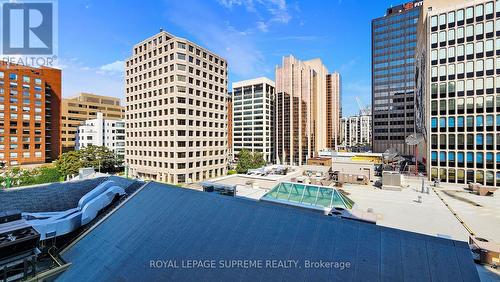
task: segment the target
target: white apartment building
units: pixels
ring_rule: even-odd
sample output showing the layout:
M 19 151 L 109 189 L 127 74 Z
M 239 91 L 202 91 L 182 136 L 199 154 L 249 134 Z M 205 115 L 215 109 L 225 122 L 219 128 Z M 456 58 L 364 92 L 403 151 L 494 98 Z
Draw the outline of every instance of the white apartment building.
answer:
M 264 159 L 269 163 L 274 161 L 273 156 L 274 149 L 273 134 L 273 105 L 275 97 L 275 85 L 274 81 L 264 77 L 236 82 L 232 83 L 233 123 L 233 150 L 235 158 L 242 149 L 247 149 L 253 152 L 259 152 L 263 153 Z
M 227 115 L 226 106 L 227 84 L 227 61 L 221 57 L 192 42 L 160 30 L 159 33 L 135 45 L 132 50 L 132 55 L 126 62 L 125 87 L 126 109 L 126 164 L 133 176 L 167 182 L 175 184 L 201 180 L 224 175 L 227 168 Z
M 500 1 L 477 1 L 431 1 L 426 4 L 428 12 L 423 19 L 419 40 L 420 44 L 419 57 L 420 76 L 417 82 L 417 93 L 426 93 L 427 125 L 427 170 L 430 177 L 444 182 L 465 184 L 473 182 L 489 186 L 500 186 L 500 27 Z
M 90 145 L 99 146 L 105 146 L 115 153 L 119 158 L 123 159 L 125 152 L 125 122 L 122 120 L 108 120 L 103 118 L 103 113 L 99 112 L 97 114 L 97 118 L 84 121 L 81 125 L 78 126 L 75 142 L 75 149 L 78 150 Z
M 352 147 L 362 145 L 371 144 L 371 115 L 360 115 L 354 116 L 341 118 L 341 146 L 346 147 Z

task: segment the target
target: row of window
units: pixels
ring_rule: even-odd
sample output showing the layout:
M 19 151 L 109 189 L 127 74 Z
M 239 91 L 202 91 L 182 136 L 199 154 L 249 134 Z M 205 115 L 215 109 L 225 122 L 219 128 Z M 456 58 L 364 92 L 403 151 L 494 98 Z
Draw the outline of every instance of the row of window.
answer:
M 165 95 L 169 93 L 169 88 L 160 89 L 132 95 L 126 96 L 126 100 L 127 104 L 128 104 L 134 101 L 141 101 L 147 98 L 153 98 L 159 96 Z M 192 95 L 194 94 L 198 97 L 208 99 L 212 101 L 221 101 L 221 102 L 225 101 L 224 94 L 220 95 L 216 93 L 209 92 L 198 89 L 196 91 L 190 87 L 188 89 L 188 93 Z M 164 98 L 164 104 L 169 104 L 167 98 Z M 174 93 L 174 89 L 170 88 L 170 93 Z M 161 105 L 163 103 L 158 99 L 158 105 Z M 178 88 L 182 91 L 185 91 L 185 88 Z M 170 96 L 170 101 L 172 98 Z M 155 101 L 152 102 L 156 103 Z
M 151 166 L 155 168 L 162 168 L 177 169 L 200 168 L 208 166 L 213 166 L 222 165 L 225 163 L 224 159 L 218 159 L 193 162 L 183 163 L 185 162 L 179 163 L 174 163 L 155 161 L 151 161 L 140 159 L 132 159 L 129 154 L 127 154 L 128 160 L 127 158 L 127 163 L 131 164 L 140 165 Z
M 458 167 L 462 168 L 495 169 L 500 169 L 500 153 L 496 153 L 496 162 L 495 159 L 495 154 L 491 152 L 484 153 L 482 152 L 461 152 L 431 151 L 431 166 Z
M 438 30 L 438 27 L 443 30 L 446 26 L 451 27 L 457 25 L 462 25 L 465 23 L 471 23 L 475 21 L 483 21 L 486 17 L 486 19 L 490 19 L 494 17 L 494 5 L 493 0 L 484 4 L 480 4 L 475 6 L 471 6 L 464 9 L 460 9 L 456 11 L 451 11 L 447 13 L 443 13 L 439 15 L 432 16 L 430 20 L 430 26 L 432 31 Z M 500 1 L 496 0 L 496 11 L 500 13 Z
M 500 130 L 500 114 L 496 116 L 496 129 L 494 123 L 494 115 L 487 115 L 465 116 L 441 117 L 439 118 L 435 117 L 431 118 L 431 131 L 434 132 L 462 132 L 466 129 L 466 132 L 471 132 L 478 131 L 476 132 L 487 131 L 493 131 Z
M 162 54 L 162 52 L 166 52 L 169 50 L 175 50 L 175 47 L 180 50 L 186 50 L 187 45 L 187 50 L 191 53 L 195 53 L 196 55 L 208 60 L 209 61 L 224 66 L 224 60 L 220 59 L 217 57 L 198 48 L 196 48 L 192 45 L 188 45 L 184 42 L 171 42 L 160 47 L 163 41 L 163 36 L 159 37 L 154 39 L 137 47 L 134 48 L 134 55 L 139 55 L 134 58 L 134 60 L 127 61 L 127 67 L 131 66 L 135 63 L 141 62 L 142 60 L 146 60 L 156 56 L 158 51 L 158 54 Z M 144 52 L 148 50 L 152 50 L 147 53 L 142 55 L 138 54 Z M 170 39 L 165 38 L 165 42 Z
M 494 40 L 493 39 L 484 41 L 478 41 L 478 42 L 459 45 L 456 47 L 442 48 L 438 50 L 432 50 L 430 58 L 431 58 L 431 65 L 435 66 L 438 64 L 453 63 L 456 61 L 461 62 L 465 60 L 481 59 L 485 57 L 493 57 L 495 52 L 494 51 Z M 500 39 L 497 39 L 496 48 L 497 48 L 496 53 L 500 55 Z M 494 60 L 492 58 L 485 60 Z M 472 63 L 470 60 L 466 63 Z M 498 57 L 497 60 L 498 63 Z
M 128 105 L 126 107 L 127 111 L 142 109 L 146 109 L 155 108 L 158 106 L 167 105 L 171 105 L 172 107 L 177 105 L 181 106 L 182 104 L 186 104 L 198 107 L 201 107 L 211 109 L 211 111 L 216 110 L 224 110 L 226 104 L 222 103 L 215 103 L 211 102 L 212 94 L 209 94 L 210 102 L 200 100 L 196 100 L 192 98 L 188 98 L 180 96 L 161 99 Z M 220 97 L 215 94 L 215 98 L 217 99 Z M 165 111 L 165 115 L 168 109 L 163 109 Z
M 496 181 L 496 186 L 500 186 L 500 172 L 496 172 L 496 176 L 494 171 L 472 170 L 457 169 L 435 168 L 431 168 L 431 175 L 432 179 L 439 179 L 444 182 L 453 183 L 465 184 L 466 183 L 477 183 L 490 186 L 495 186 Z
M 500 32 L 500 19 L 495 22 L 495 25 L 493 21 L 488 21 L 485 23 L 479 23 L 475 25 L 468 25 L 465 27 L 460 27 L 456 29 L 449 29 L 449 30 L 432 33 L 430 38 L 431 48 L 443 47 L 447 45 L 455 45 L 456 43 L 460 44 L 466 41 L 468 42 L 476 40 L 482 40 L 485 38 L 491 38 L 494 36 L 494 32 Z
M 33 156 L 37 158 L 43 157 L 42 156 L 42 152 L 40 151 L 35 151 L 34 155 L 33 155 L 29 152 L 22 152 L 22 154 L 20 154 L 17 152 L 13 152 L 7 153 L 7 155 L 11 160 L 11 162 L 16 160 L 12 160 L 12 159 L 25 158 L 30 158 Z M 0 152 L 0 160 L 4 160 L 6 156 L 6 153 Z
M 456 134 L 431 134 L 431 149 L 435 149 L 464 150 L 487 150 L 491 151 L 500 149 L 500 133 L 486 133 L 488 134 L 480 133 L 475 134 L 471 133 L 466 134 L 460 133 Z M 494 139 L 496 134 L 496 140 Z
M 465 98 L 453 99 L 445 100 L 447 99 L 442 99 L 438 101 L 435 100 L 431 101 L 431 116 L 442 115 L 447 115 L 462 114 L 466 113 L 470 114 L 477 113 L 491 113 L 495 112 L 495 96 L 491 95 L 492 96 L 482 96 Z M 496 112 L 500 112 L 500 95 L 497 95 L 496 100 Z
M 431 99 L 441 98 L 452 97 L 459 96 L 459 97 L 467 95 L 467 96 L 480 95 L 487 94 L 500 93 L 500 76 L 496 76 L 494 84 L 493 77 L 479 78 L 473 79 L 452 81 L 447 83 L 446 82 L 440 83 L 431 83 Z M 498 86 L 495 90 L 494 86 Z
M 17 81 L 19 77 L 18 74 L 12 72 L 8 74 L 8 77 L 10 81 Z M 29 83 L 32 81 L 31 77 L 24 75 L 22 77 L 22 82 L 25 83 Z M 42 80 L 39 78 L 34 78 L 33 80 L 35 85 L 40 85 L 42 84 Z M 5 73 L 4 71 L 0 71 L 0 80 L 4 80 L 5 78 Z

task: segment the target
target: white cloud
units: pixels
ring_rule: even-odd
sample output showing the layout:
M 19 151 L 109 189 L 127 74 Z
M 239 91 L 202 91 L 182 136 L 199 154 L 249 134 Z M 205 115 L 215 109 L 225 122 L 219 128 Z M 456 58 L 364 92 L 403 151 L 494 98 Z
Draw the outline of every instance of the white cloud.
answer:
M 227 59 L 230 70 L 230 75 L 236 75 L 242 77 L 250 77 L 263 74 L 268 67 L 272 68 L 272 66 L 266 66 L 266 62 L 261 52 L 253 40 L 251 32 L 239 30 L 223 20 L 217 15 L 211 12 L 210 8 L 201 3 L 194 5 L 188 5 L 183 2 L 178 4 L 174 0 L 173 4 L 169 2 L 170 8 L 166 13 L 169 20 L 190 34 L 190 39 Z M 234 0 L 229 4 L 234 5 Z
M 119 61 L 103 65 L 104 66 L 93 67 L 86 65 L 77 58 L 69 58 L 67 59 L 59 59 L 57 68 L 62 69 L 62 91 L 63 97 L 68 97 L 76 95 L 77 93 L 84 92 L 94 93 L 100 95 L 106 95 L 116 97 L 123 99 L 124 91 L 124 83 L 123 70 L 118 71 Z
M 288 10 L 288 8 L 285 0 L 270 0 L 268 1 L 262 1 L 267 8 L 268 12 L 272 15 L 273 15 L 272 21 L 276 21 L 282 23 L 288 23 L 291 19 L 292 18 Z
M 117 61 L 101 66 L 98 71 L 109 74 L 123 74 L 124 72 L 124 61 L 118 60 Z
M 261 21 L 258 21 L 257 24 L 257 28 L 263 32 L 268 32 L 268 25 L 265 23 Z
M 269 27 L 271 23 L 276 22 L 274 23 L 287 24 L 292 18 L 288 6 L 285 0 L 217 0 L 221 5 L 228 9 L 232 9 L 237 6 L 244 6 L 247 10 L 256 14 L 259 19 L 256 23 L 257 24 L 257 28 L 263 32 L 267 32 Z M 293 7 L 295 11 L 300 11 L 297 1 Z

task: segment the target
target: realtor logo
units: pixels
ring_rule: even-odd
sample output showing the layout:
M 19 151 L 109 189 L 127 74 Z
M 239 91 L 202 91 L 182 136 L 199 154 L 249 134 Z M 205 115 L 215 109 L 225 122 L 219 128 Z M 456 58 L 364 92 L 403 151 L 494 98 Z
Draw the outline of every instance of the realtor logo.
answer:
M 17 3 L 3 3 L 1 13 L 2 17 L 1 22 L 2 28 L 2 55 L 52 55 L 54 50 L 54 6 L 52 2 L 26 2 Z

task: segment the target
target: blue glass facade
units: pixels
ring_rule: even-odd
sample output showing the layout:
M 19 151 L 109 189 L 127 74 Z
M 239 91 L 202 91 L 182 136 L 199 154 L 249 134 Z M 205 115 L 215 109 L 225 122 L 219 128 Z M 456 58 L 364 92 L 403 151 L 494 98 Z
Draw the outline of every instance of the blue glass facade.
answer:
M 372 21 L 372 85 L 373 129 L 373 152 L 383 152 L 389 148 L 393 148 L 406 155 L 413 154 L 413 149 L 405 144 L 406 137 L 415 132 L 414 109 L 415 67 L 415 52 L 417 41 L 417 22 L 421 11 L 421 7 L 410 7 L 400 6 L 388 9 L 386 16 L 376 19 Z

